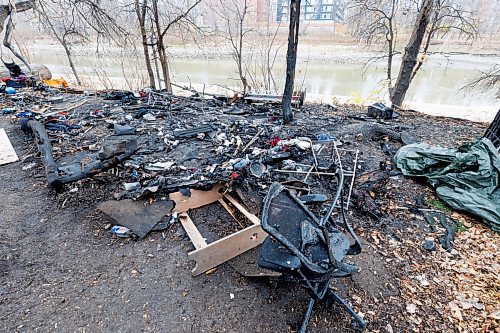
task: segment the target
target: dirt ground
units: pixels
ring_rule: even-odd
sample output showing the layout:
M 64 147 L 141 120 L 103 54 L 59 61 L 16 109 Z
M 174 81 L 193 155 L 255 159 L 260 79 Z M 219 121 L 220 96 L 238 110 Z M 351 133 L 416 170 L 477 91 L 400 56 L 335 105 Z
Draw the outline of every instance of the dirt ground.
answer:
M 106 228 L 108 224 L 95 209 L 96 204 L 108 199 L 105 182 L 81 182 L 78 192 L 57 194 L 47 188 L 43 169 L 23 171 L 23 157 L 33 152 L 33 144 L 6 118 L 0 118 L 0 127 L 5 128 L 21 160 L 0 168 L 0 203 L 0 332 L 296 332 L 301 322 L 308 298 L 298 285 L 270 278 L 245 278 L 227 264 L 221 265 L 213 274 L 191 277 L 192 264 L 186 254 L 194 248 L 181 227 L 177 225 L 165 232 L 153 232 L 140 241 L 114 238 Z M 385 218 L 378 221 L 360 213 L 354 213 L 353 222 L 365 245 L 363 254 L 353 259 L 363 271 L 353 277 L 333 282 L 341 295 L 346 297 L 368 322 L 367 332 L 467 332 L 494 331 L 491 309 L 480 316 L 473 310 L 464 311 L 462 321 L 455 318 L 449 304 L 453 282 L 449 261 L 464 257 L 461 252 L 450 253 L 441 250 L 427 254 L 420 247 L 427 233 L 421 218 L 404 211 L 387 209 Z M 458 144 L 482 135 L 485 125 L 456 120 L 417 115 L 408 115 L 404 122 L 415 131 L 421 128 L 426 140 L 434 144 Z M 334 305 L 329 311 L 318 305 L 309 324 L 309 332 L 353 332 L 349 316 L 340 308 Z M 468 226 L 456 239 L 458 250 L 473 235 L 484 235 L 483 243 L 490 250 L 499 244 L 499 237 L 470 216 L 456 216 Z M 426 193 L 430 198 L 434 194 L 427 186 L 399 176 L 390 181 L 389 189 L 396 189 L 388 197 L 403 203 L 414 199 L 413 193 Z M 487 293 L 498 296 L 498 283 L 491 282 L 495 277 L 494 256 L 483 262 L 494 269 L 485 281 Z M 377 162 L 384 156 L 377 144 L 368 143 L 372 148 L 362 158 Z M 461 324 L 469 317 L 479 316 L 484 320 L 477 325 Z M 421 273 L 432 284 L 421 289 Z M 425 121 L 435 124 L 432 130 L 426 128 Z M 347 126 L 343 130 L 346 136 L 353 131 Z M 409 189 L 402 194 L 401 188 Z

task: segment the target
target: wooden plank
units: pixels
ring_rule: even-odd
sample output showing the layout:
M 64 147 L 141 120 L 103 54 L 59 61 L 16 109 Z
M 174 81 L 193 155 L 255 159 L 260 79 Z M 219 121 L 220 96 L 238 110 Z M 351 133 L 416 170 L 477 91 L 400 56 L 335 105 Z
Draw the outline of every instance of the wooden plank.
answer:
M 231 235 L 209 244 L 205 247 L 193 251 L 188 254 L 189 259 L 196 261 L 196 265 L 192 272 L 193 277 L 205 272 L 261 244 L 267 236 L 267 233 L 262 230 L 260 225 L 255 224 L 245 229 L 239 231 Z
M 188 235 L 196 250 L 201 249 L 207 246 L 207 244 L 204 238 L 199 231 L 190 218 L 187 214 L 179 215 L 179 219 L 184 229 Z
M 227 194 L 223 196 L 232 204 L 255 225 L 260 225 L 260 220 L 258 217 L 251 213 L 247 210 L 238 202 L 232 197 L 229 195 Z
M 173 210 L 175 212 L 182 213 L 192 209 L 204 206 L 217 201 L 223 197 L 223 193 L 218 192 L 226 185 L 222 184 L 216 184 L 211 191 L 194 190 L 190 190 L 191 196 L 185 196 L 179 192 L 172 193 L 169 195 L 169 199 L 174 201 L 176 205 Z
M 226 210 L 231 216 L 236 223 L 241 227 L 244 228 L 244 225 L 239 222 L 239 220 L 235 217 L 234 212 L 224 200 L 223 198 L 222 198 L 217 201 L 226 209 Z
M 0 165 L 3 165 L 14 162 L 19 160 L 19 159 L 4 129 L 2 127 L 0 130 Z

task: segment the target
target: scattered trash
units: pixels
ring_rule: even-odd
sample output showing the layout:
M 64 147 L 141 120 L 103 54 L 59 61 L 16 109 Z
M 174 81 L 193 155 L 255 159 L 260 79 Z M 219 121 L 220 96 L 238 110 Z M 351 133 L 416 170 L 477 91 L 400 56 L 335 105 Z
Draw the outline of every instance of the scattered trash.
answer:
M 132 236 L 132 234 L 131 230 L 125 227 L 121 226 L 114 226 L 111 228 L 111 232 L 118 236 L 118 237 L 127 238 Z
M 367 114 L 369 117 L 376 118 L 387 119 L 385 120 L 396 118 L 394 117 L 399 117 L 399 114 L 395 112 L 392 108 L 388 107 L 381 103 L 376 103 L 369 106 L 368 107 Z
M 436 245 L 434 241 L 430 240 L 431 241 L 426 241 L 423 245 L 424 249 L 430 251 L 435 251 L 436 249 Z
M 135 128 L 131 126 L 124 125 L 114 124 L 114 128 L 115 134 L 119 136 L 122 135 L 134 135 L 135 133 Z
M 139 182 L 136 182 L 132 183 L 124 183 L 124 189 L 127 191 L 133 191 L 141 188 L 141 184 Z
M 17 93 L 15 92 L 17 92 L 15 88 L 11 87 L 6 87 L 5 89 L 5 93 L 12 95 Z
M 2 110 L 2 114 L 4 115 L 8 114 L 12 114 L 16 112 L 17 109 L 15 107 L 12 107 L 8 108 L 3 108 Z

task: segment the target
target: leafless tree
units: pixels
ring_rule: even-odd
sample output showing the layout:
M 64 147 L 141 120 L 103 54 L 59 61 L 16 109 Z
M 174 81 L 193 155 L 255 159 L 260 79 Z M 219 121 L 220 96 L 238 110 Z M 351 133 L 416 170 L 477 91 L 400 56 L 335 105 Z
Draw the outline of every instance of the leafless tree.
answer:
M 91 37 L 96 37 L 98 47 L 101 40 L 110 40 L 121 46 L 123 38 L 127 36 L 126 30 L 118 24 L 114 16 L 109 13 L 110 3 L 99 0 L 38 0 L 36 4 L 35 10 L 38 15 L 38 20 L 44 30 L 51 34 L 59 43 L 63 48 L 71 70 L 78 84 L 82 84 L 75 62 L 73 49 L 73 45 L 91 41 Z
M 432 13 L 433 5 L 434 0 L 423 0 L 411 36 L 405 49 L 397 79 L 394 86 L 390 91 L 390 95 L 393 106 L 401 107 L 403 101 L 410 84 L 412 77 L 414 77 L 413 73 L 417 65 L 417 61 L 421 46 L 429 24 Z
M 245 55 L 244 53 L 250 45 L 247 43 L 246 36 L 254 30 L 246 25 L 249 18 L 251 9 L 249 0 L 220 0 L 217 7 L 214 10 L 223 23 L 224 29 L 221 33 L 221 36 L 228 41 L 231 51 L 231 55 L 236 64 L 239 78 L 242 84 L 244 93 L 246 92 L 249 86 L 248 81 L 248 63 L 245 62 Z
M 413 80 L 426 59 L 431 41 L 438 32 L 444 35 L 457 30 L 461 39 L 473 40 L 477 35 L 477 31 L 476 27 L 477 21 L 474 16 L 474 12 L 468 11 L 454 1 L 448 0 L 423 0 L 418 10 L 418 15 L 409 41 L 405 49 L 398 77 L 391 92 L 391 100 L 394 106 L 401 107 L 412 80 Z
M 283 97 L 282 108 L 284 123 L 287 124 L 293 120 L 293 112 L 291 104 L 293 95 L 294 87 L 295 73 L 297 53 L 300 17 L 301 0 L 291 0 L 289 8 L 289 25 L 288 44 L 286 60 L 287 63 L 285 87 Z
M 267 90 L 278 90 L 278 85 L 275 78 L 275 67 L 279 52 L 285 43 L 278 40 L 278 34 L 281 26 L 280 22 L 276 27 L 272 27 L 270 23 L 272 18 L 268 16 L 266 26 L 264 31 L 258 31 L 258 38 L 262 46 L 258 47 L 258 54 L 254 57 L 254 61 L 252 65 L 253 70 L 249 70 L 249 76 L 253 87 L 261 87 Z M 270 6 L 270 1 L 267 1 L 268 6 Z
M 152 45 L 153 44 L 158 55 L 159 60 L 162 72 L 162 79 L 165 85 L 166 90 L 171 93 L 172 89 L 169 64 L 168 60 L 166 38 L 168 33 L 175 27 L 180 25 L 192 27 L 196 28 L 196 25 L 190 16 L 190 12 L 203 0 L 197 0 L 190 4 L 190 1 L 166 1 L 161 3 L 161 9 L 165 9 L 165 12 L 160 11 L 159 0 L 151 0 L 151 17 L 153 24 L 154 36 Z
M 399 107 L 401 106 L 411 83 L 423 65 L 429 54 L 429 50 L 432 40 L 436 40 L 438 36 L 442 37 L 449 33 L 458 32 L 458 38 L 472 40 L 477 36 L 477 21 L 474 11 L 466 10 L 464 1 L 440 0 L 424 0 L 420 1 L 406 0 L 351 0 L 350 9 L 353 13 L 350 20 L 354 27 L 354 31 L 360 39 L 369 44 L 384 44 L 384 55 L 372 58 L 367 65 L 377 60 L 387 58 L 386 76 L 391 100 L 394 106 Z M 403 16 L 410 17 L 412 32 L 404 53 L 397 80 L 393 83 L 392 67 L 395 55 L 401 52 L 398 47 L 398 24 Z M 415 14 L 412 8 L 416 8 Z
M 82 32 L 78 26 L 77 17 L 74 8 L 61 8 L 62 3 L 58 3 L 56 10 L 41 1 L 37 7 L 37 10 L 40 15 L 40 22 L 56 39 L 64 49 L 67 58 L 72 72 L 76 80 L 78 85 L 82 85 L 82 82 L 80 78 L 73 59 L 72 44 L 75 42 L 80 42 L 88 39 Z
M 4 29 L 5 24 L 5 32 L 3 41 L 3 45 L 7 48 L 20 60 L 25 64 L 27 68 L 31 71 L 30 65 L 22 55 L 18 52 L 14 46 L 11 41 L 14 28 L 13 17 L 14 13 L 18 13 L 27 11 L 35 7 L 35 0 L 31 0 L 29 1 L 19 1 L 14 4 L 9 3 L 9 5 L 0 5 L 0 34 Z M 7 19 L 7 24 L 4 23 Z
M 406 8 L 407 4 L 399 0 L 353 0 L 348 5 L 349 11 L 353 14 L 348 18 L 349 22 L 353 27 L 353 31 L 358 38 L 368 44 L 379 44 L 383 45 L 384 55 L 370 59 L 367 65 L 378 60 L 386 59 L 387 63 L 386 72 L 386 76 L 388 87 L 392 87 L 392 69 L 394 56 L 400 52 L 397 49 L 397 35 L 396 16 L 400 10 L 406 14 L 408 10 Z
M 148 0 L 134 0 L 134 4 L 135 12 L 137 16 L 139 26 L 141 34 L 141 39 L 143 48 L 144 58 L 148 75 L 150 88 L 156 88 L 155 78 L 151 62 L 150 51 L 149 53 L 148 33 L 146 27 L 146 22 L 148 7 Z

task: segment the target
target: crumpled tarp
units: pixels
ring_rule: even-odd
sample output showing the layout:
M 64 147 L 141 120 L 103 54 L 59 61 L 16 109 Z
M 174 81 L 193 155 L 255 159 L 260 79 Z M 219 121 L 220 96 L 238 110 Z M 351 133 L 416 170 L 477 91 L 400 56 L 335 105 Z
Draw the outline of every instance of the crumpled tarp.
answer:
M 484 138 L 478 141 L 455 148 L 448 148 L 432 147 L 425 143 L 410 144 L 401 148 L 394 157 L 397 168 L 406 176 L 425 177 L 436 190 L 438 196 L 452 208 L 469 212 L 482 218 L 486 224 L 490 225 L 494 231 L 500 232 L 500 158 L 498 152 L 490 140 Z
M 43 80 L 44 83 L 50 86 L 58 88 L 61 87 L 68 88 L 69 86 L 68 82 L 63 78 L 52 78 L 54 79 L 47 80 Z

